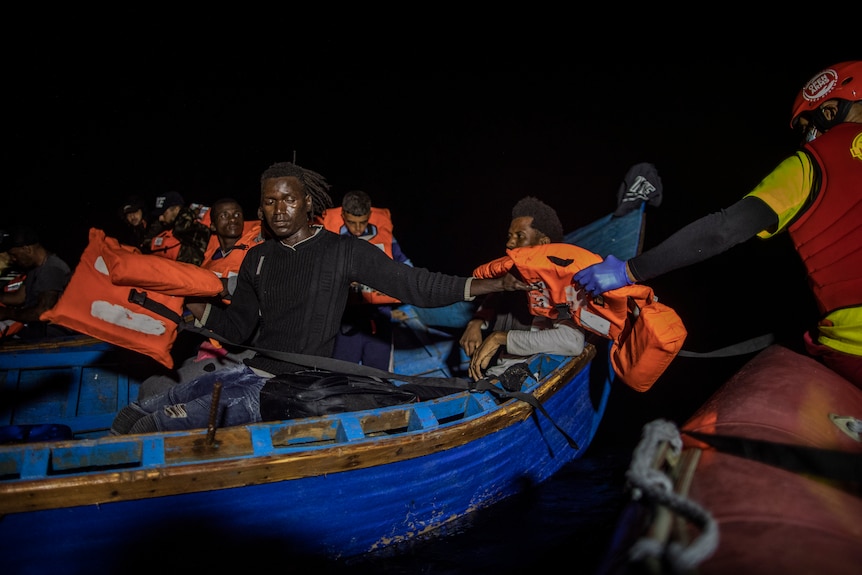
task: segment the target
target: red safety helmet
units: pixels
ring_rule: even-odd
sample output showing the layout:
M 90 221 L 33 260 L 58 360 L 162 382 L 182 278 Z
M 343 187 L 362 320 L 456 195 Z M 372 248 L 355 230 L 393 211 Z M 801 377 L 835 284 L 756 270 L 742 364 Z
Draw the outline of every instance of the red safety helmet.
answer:
M 798 118 L 801 114 L 814 112 L 825 101 L 833 99 L 840 99 L 848 102 L 847 106 L 849 109 L 849 103 L 862 100 L 862 61 L 847 61 L 832 66 L 819 72 L 807 82 L 795 99 L 792 110 L 791 127 L 795 127 Z M 842 117 L 835 124 L 844 121 Z

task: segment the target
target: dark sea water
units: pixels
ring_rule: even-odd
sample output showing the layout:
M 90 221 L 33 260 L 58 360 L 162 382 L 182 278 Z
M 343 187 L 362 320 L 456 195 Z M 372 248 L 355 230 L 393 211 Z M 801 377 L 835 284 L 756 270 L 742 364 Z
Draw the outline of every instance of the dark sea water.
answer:
M 539 573 L 562 571 L 583 574 L 605 574 L 612 542 L 626 505 L 631 501 L 624 477 L 644 423 L 659 418 L 683 420 L 751 355 L 725 359 L 679 359 L 666 373 L 666 378 L 644 395 L 622 387 L 613 388 L 606 413 L 595 438 L 582 457 L 568 464 L 547 481 L 495 505 L 476 512 L 421 539 L 385 549 L 382 553 L 339 562 L 310 558 L 284 558 L 292 567 L 288 572 L 304 573 L 309 572 L 337 575 L 443 575 Z M 269 547 L 265 553 L 270 559 L 279 554 Z M 221 572 L 217 561 L 209 565 L 214 572 Z
M 624 452 L 592 452 L 566 466 L 549 480 L 533 489 L 470 516 L 428 540 L 410 544 L 384 556 L 369 558 L 346 565 L 332 566 L 333 572 L 376 573 L 391 575 L 412 574 L 448 574 L 549 572 L 561 565 L 569 565 L 571 573 L 594 573 L 612 534 L 616 518 L 624 501 L 623 492 L 624 473 L 631 455 Z

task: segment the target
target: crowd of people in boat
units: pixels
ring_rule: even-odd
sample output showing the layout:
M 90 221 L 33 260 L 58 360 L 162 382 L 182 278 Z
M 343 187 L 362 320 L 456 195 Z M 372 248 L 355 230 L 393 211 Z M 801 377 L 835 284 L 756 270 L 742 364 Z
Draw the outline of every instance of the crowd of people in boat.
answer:
M 339 209 L 334 206 L 325 176 L 290 162 L 276 162 L 262 173 L 257 219 L 247 219 L 238 201 L 226 197 L 206 206 L 187 203 L 178 192 L 163 193 L 150 203 L 133 196 L 120 205 L 121 228 L 110 232 L 120 243 L 148 255 L 212 270 L 222 280 L 222 291 L 209 297 L 185 297 L 184 308 L 196 324 L 232 342 L 249 343 L 264 349 L 337 358 L 391 369 L 392 347 L 388 325 L 399 302 L 430 308 L 481 298 L 474 321 L 468 323 L 459 344 L 470 359 L 470 375 L 478 380 L 499 364 L 501 350 L 518 357 L 542 351 L 576 356 L 584 349 L 584 331 L 564 317 L 553 321 L 529 313 L 524 294 L 535 288 L 515 273 L 484 279 L 448 275 L 413 266 L 394 237 L 391 214 L 359 190 L 346 194 Z M 819 72 L 799 91 L 792 108 L 791 125 L 802 132 L 802 145 L 738 202 L 689 224 L 655 247 L 624 262 L 611 255 L 571 277 L 571 289 L 592 298 L 713 257 L 752 237 L 768 238 L 786 230 L 805 265 L 820 312 L 820 322 L 804 335 L 807 352 L 858 386 L 862 386 L 862 144 L 862 61 L 842 62 Z M 20 281 L 9 282 L 0 297 L 0 319 L 6 338 L 50 337 L 63 327 L 39 319 L 59 301 L 72 275 L 72 268 L 41 244 L 37 231 L 18 225 L 3 232 L 0 266 L 17 270 Z M 555 210 L 537 198 L 528 195 L 514 205 L 505 250 L 561 242 L 563 230 Z M 228 367 L 238 385 L 226 387 L 232 404 L 244 406 L 237 418 L 254 418 L 256 393 L 267 377 L 297 368 L 293 364 L 245 350 Z M 163 407 L 178 404 L 176 380 L 142 388 L 142 399 L 159 398 L 148 410 L 135 404 L 117 432 L 165 428 L 181 420 Z M 621 199 L 644 202 L 642 182 L 623 181 Z M 200 348 L 197 353 L 225 353 Z M 193 402 L 182 396 L 187 411 Z M 191 371 L 191 383 L 201 374 Z

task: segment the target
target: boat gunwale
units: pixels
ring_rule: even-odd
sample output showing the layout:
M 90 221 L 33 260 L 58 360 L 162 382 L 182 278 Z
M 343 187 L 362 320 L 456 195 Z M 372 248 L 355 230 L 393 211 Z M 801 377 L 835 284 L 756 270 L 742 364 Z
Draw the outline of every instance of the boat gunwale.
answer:
M 455 421 L 385 437 L 373 436 L 322 445 L 301 444 L 278 446 L 271 441 L 278 430 L 319 421 L 323 425 L 336 425 L 386 412 L 409 412 L 428 402 L 311 418 L 249 424 L 220 429 L 214 447 L 206 445 L 207 429 L 36 443 L 0 447 L 0 452 L 26 449 L 28 457 L 41 450 L 47 459 L 55 449 L 99 446 L 134 442 L 162 452 L 162 458 L 135 468 L 0 480 L 0 517 L 4 514 L 126 501 L 273 483 L 354 470 L 407 460 L 459 447 L 528 419 L 535 411 L 531 405 L 519 399 L 512 398 Z M 527 390 L 541 403 L 547 401 L 590 364 L 597 352 L 591 345 L 577 358 L 564 358 L 547 376 Z M 241 444 L 250 449 L 234 449 L 227 457 L 211 458 L 212 449 Z M 456 401 L 474 392 L 463 391 L 441 400 Z M 548 354 L 538 354 L 531 359 L 540 359 Z

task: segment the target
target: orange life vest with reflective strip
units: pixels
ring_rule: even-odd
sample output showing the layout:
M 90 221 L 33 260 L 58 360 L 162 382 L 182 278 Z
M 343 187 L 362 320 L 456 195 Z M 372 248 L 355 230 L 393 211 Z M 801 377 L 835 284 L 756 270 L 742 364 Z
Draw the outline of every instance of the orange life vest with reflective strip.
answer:
M 376 229 L 376 234 L 372 236 L 362 236 L 361 238 L 380 248 L 390 259 L 394 256 L 392 252 L 393 232 L 394 227 L 389 209 L 372 207 L 368 224 Z M 389 305 L 402 303 L 400 301 L 368 286 L 357 284 L 358 292 L 363 302 L 379 305 Z M 326 210 L 318 220 L 326 229 L 340 235 L 344 222 L 339 208 L 332 208 Z
M 571 318 L 582 328 L 612 341 L 611 362 L 615 371 L 626 384 L 639 391 L 645 391 L 651 387 L 681 349 L 687 333 L 681 320 L 674 310 L 658 301 L 650 287 L 638 284 L 609 291 L 597 297 L 581 299 L 572 282 L 572 276 L 583 268 L 601 261 L 601 256 L 575 245 L 562 243 L 551 244 L 507 250 L 507 255 L 477 267 L 472 276 L 479 278 L 501 277 L 514 266 L 525 282 L 537 287 L 528 293 L 531 314 L 555 319 Z
M 41 315 L 40 319 L 78 331 L 116 345 L 148 355 L 168 368 L 174 367 L 170 351 L 176 338 L 178 325 L 182 320 L 184 296 L 212 297 L 222 292 L 222 283 L 212 272 L 194 265 L 142 253 L 137 248 L 121 244 L 98 229 L 90 228 L 89 241 L 66 289 L 55 306 Z

